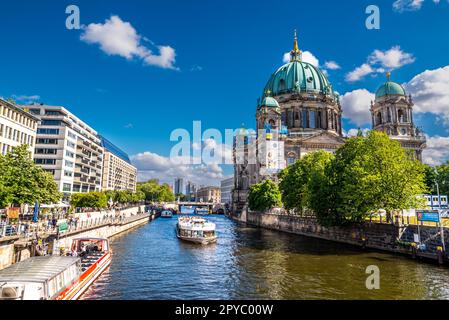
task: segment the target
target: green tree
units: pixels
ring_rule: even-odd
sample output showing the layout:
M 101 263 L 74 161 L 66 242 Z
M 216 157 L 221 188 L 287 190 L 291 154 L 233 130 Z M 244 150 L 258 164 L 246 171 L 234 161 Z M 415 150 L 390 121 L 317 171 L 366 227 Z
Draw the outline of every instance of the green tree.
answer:
M 168 184 L 164 184 L 160 186 L 160 187 L 158 195 L 158 201 L 161 202 L 171 202 L 175 201 L 175 197 L 173 192 L 172 192 L 170 187 Z
M 143 192 L 145 195 L 145 199 L 148 201 L 158 201 L 159 187 L 160 189 L 159 182 L 156 180 L 150 180 L 147 182 L 143 183 L 139 183 L 137 186 L 137 190 Z
M 311 207 L 310 201 L 313 195 L 310 188 L 313 181 L 322 177 L 326 166 L 333 159 L 333 155 L 325 151 L 318 151 L 307 155 L 291 166 L 283 170 L 279 175 L 280 181 L 279 186 L 282 196 L 282 201 L 286 209 L 294 209 L 299 213 L 306 213 Z
M 78 193 L 72 194 L 71 199 L 71 203 L 72 207 L 79 208 L 106 208 L 108 204 L 108 199 L 105 193 L 103 192 L 90 192 L 86 193 Z
M 399 142 L 390 139 L 386 134 L 372 130 L 366 138 L 362 137 L 351 138 L 341 147 L 337 150 L 335 159 L 332 163 L 327 173 L 327 186 L 328 194 L 324 201 L 333 201 L 328 203 L 333 208 L 328 208 L 328 213 L 337 216 L 328 218 L 324 221 L 345 222 L 362 222 L 368 215 L 381 209 L 391 212 L 395 210 L 406 209 L 422 206 L 422 201 L 416 196 L 426 192 L 424 168 L 420 162 L 413 159 L 401 146 Z
M 137 188 L 137 192 L 142 192 L 145 196 L 145 200 L 149 201 L 160 202 L 171 202 L 175 201 L 175 197 L 169 185 L 167 184 L 160 185 L 158 180 L 152 179 L 147 182 L 143 183 L 138 183 Z
M 437 178 L 437 173 L 436 175 L 435 169 L 438 169 L 438 166 L 437 168 L 427 165 L 423 165 L 424 169 L 425 178 L 425 182 L 428 192 L 437 194 L 436 193 L 436 186 L 435 182 Z
M 58 191 L 58 187 L 51 174 L 45 171 L 40 167 L 34 164 L 27 145 L 21 145 L 12 149 L 12 151 L 3 156 L 0 156 L 0 206 L 4 207 L 13 204 L 19 205 L 24 204 L 32 204 L 36 201 L 43 203 L 56 203 L 60 201 L 63 195 Z
M 277 184 L 271 180 L 265 180 L 264 182 L 251 186 L 248 199 L 249 203 L 249 209 L 257 211 L 265 211 L 273 208 L 282 206 L 281 195 Z
M 441 165 L 436 168 L 437 170 L 437 179 L 439 187 L 440 194 L 447 195 L 449 195 L 449 161 L 445 162 L 447 163 Z M 436 189 L 435 192 L 436 194 Z

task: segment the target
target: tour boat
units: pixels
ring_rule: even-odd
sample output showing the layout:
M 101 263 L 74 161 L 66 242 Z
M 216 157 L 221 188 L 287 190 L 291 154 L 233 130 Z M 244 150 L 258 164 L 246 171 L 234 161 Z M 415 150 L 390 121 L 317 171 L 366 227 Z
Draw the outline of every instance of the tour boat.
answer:
M 173 215 L 172 211 L 168 210 L 165 210 L 161 212 L 161 217 L 164 218 L 172 218 L 173 216 Z
M 178 238 L 182 240 L 189 241 L 194 243 L 203 244 L 208 244 L 216 242 L 217 238 L 215 230 L 216 227 L 214 223 L 210 222 L 205 219 L 197 217 L 180 217 L 178 221 L 176 228 Z
M 208 208 L 196 208 L 195 210 L 196 214 L 201 215 L 208 215 L 209 213 L 209 212 Z
M 0 271 L 0 300 L 74 300 L 79 299 L 82 295 L 110 264 L 111 260 L 111 252 L 108 239 L 98 238 L 79 238 L 72 241 L 72 256 L 36 256 L 10 266 Z

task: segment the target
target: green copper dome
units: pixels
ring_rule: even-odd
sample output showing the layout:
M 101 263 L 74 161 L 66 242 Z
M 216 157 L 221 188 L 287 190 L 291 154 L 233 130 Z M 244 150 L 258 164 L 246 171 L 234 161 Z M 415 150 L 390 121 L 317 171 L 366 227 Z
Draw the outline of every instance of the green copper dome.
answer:
M 391 81 L 387 81 L 387 82 L 380 86 L 376 93 L 376 98 L 379 98 L 388 95 L 406 95 L 405 89 L 399 84 Z
M 264 106 L 269 107 L 279 108 L 279 104 L 278 104 L 277 100 L 272 97 L 268 96 L 267 96 L 262 100 L 262 104 L 261 102 L 260 106 Z
M 311 92 L 325 94 L 334 95 L 332 87 L 325 74 L 319 69 L 311 64 L 297 59 L 299 60 L 294 60 L 280 67 L 271 77 L 265 87 L 265 92 L 269 92 L 274 96 L 286 93 L 299 92 Z

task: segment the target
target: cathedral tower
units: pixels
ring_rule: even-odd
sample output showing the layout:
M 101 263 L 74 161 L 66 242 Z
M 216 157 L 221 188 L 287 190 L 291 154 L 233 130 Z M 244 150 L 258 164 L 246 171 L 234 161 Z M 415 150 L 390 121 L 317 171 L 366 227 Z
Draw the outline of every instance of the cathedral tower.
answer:
M 391 74 L 387 72 L 387 81 L 380 86 L 376 93 L 375 101 L 371 103 L 372 126 L 374 130 L 381 131 L 389 135 L 391 139 L 399 141 L 404 149 L 413 150 L 413 154 L 418 160 L 422 161 L 422 151 L 426 146 L 426 139 L 423 133 L 419 128 L 415 127 L 413 116 L 413 104 L 412 97 L 406 93 L 405 89 L 399 84 L 391 81 Z

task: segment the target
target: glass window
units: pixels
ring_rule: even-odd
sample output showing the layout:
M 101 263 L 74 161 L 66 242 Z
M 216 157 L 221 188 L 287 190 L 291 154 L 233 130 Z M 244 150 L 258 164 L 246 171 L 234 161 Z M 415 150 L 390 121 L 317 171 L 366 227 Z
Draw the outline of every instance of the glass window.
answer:
M 56 139 L 52 139 L 38 138 L 36 142 L 38 144 L 57 144 L 58 140 Z
M 57 149 L 51 149 L 37 148 L 35 152 L 37 154 L 57 154 Z
M 58 134 L 59 134 L 59 129 L 42 128 L 39 128 L 37 131 L 38 134 L 53 134 L 51 135 L 56 134 L 54 135 Z
M 58 120 L 43 120 L 41 123 L 42 126 L 60 126 L 62 123 L 62 121 Z
M 34 160 L 36 164 L 47 165 L 55 165 L 56 163 L 56 159 L 36 159 Z
M 302 113 L 302 127 L 304 128 L 308 128 L 308 122 L 307 117 L 308 119 L 307 114 L 307 110 L 303 110 Z
M 310 111 L 309 114 L 309 127 L 312 128 L 316 128 L 316 112 L 314 111 Z
M 66 156 L 73 158 L 74 157 L 74 153 L 69 151 L 66 151 Z

